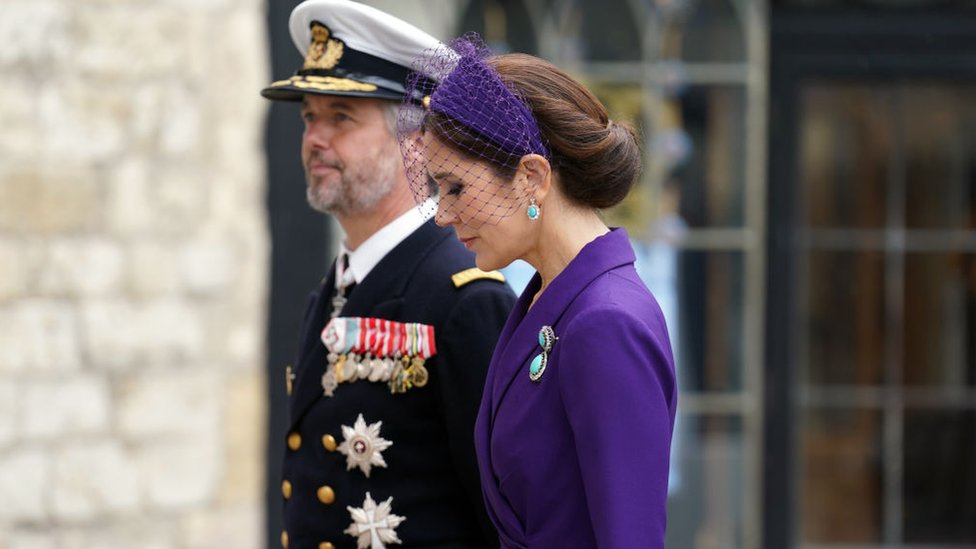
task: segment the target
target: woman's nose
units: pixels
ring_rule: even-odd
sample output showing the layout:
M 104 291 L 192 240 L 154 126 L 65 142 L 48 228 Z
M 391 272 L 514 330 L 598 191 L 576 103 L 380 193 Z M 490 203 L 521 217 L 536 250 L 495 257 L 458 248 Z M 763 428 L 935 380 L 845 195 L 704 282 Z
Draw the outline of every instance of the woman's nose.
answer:
M 456 220 L 456 216 L 450 212 L 450 209 L 445 207 L 443 200 L 438 204 L 435 216 L 435 222 L 438 226 L 445 227 L 452 225 Z

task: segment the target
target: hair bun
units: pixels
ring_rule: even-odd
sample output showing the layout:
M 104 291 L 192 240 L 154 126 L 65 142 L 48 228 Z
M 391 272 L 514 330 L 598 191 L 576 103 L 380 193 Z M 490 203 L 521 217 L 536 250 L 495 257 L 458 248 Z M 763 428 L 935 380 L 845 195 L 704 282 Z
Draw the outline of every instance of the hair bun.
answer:
M 641 152 L 637 133 L 631 124 L 611 120 L 604 106 L 591 92 L 560 69 L 541 59 L 522 54 L 508 54 L 495 57 L 490 62 L 509 87 L 515 89 L 529 106 L 550 149 L 550 160 L 559 178 L 560 188 L 567 197 L 575 203 L 597 209 L 609 208 L 618 204 L 625 198 L 639 177 L 641 165 Z

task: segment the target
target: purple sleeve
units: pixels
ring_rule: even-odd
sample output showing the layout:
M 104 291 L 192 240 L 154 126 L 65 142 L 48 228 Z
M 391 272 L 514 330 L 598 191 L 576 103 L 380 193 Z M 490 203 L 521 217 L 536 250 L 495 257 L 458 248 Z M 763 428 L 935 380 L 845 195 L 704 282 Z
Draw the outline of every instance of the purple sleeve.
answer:
M 621 309 L 606 308 L 580 315 L 569 324 L 556 345 L 559 349 L 557 372 L 566 412 L 574 436 L 588 508 L 600 549 L 644 547 L 664 548 L 668 470 L 675 400 L 674 370 L 666 330 L 658 315 L 649 323 Z

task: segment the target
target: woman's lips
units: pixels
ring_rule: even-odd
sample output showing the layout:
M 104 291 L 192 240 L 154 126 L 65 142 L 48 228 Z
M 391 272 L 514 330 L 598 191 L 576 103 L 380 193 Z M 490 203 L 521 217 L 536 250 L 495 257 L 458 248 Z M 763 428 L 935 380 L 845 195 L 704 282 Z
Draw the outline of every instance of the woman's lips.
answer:
M 471 247 L 473 243 L 476 239 L 476 237 L 472 237 L 464 238 L 459 237 L 459 239 L 464 246 L 468 249 L 471 249 Z

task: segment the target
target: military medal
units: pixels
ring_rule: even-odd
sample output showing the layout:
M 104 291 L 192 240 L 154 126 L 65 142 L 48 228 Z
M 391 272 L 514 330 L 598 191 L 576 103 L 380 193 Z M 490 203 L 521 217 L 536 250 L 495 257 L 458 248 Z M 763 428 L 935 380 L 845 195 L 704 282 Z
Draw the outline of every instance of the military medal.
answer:
M 534 382 L 539 382 L 547 367 L 550 353 L 554 344 L 558 338 L 555 334 L 551 326 L 543 326 L 538 335 L 538 342 L 543 351 L 531 360 L 529 371 L 529 379 Z
M 325 396 L 332 397 L 336 388 L 338 387 L 338 381 L 333 370 L 329 368 L 322 377 L 321 382 Z
M 424 365 L 424 359 L 419 357 L 412 359 L 411 380 L 413 386 L 420 387 L 425 386 L 429 378 L 429 373 Z
M 344 294 L 344 289 L 340 289 L 332 299 L 332 311 L 330 315 L 331 318 L 335 318 L 343 308 L 347 300 Z
M 402 543 L 394 529 L 407 518 L 391 513 L 393 497 L 377 505 L 368 491 L 363 506 L 359 508 L 347 507 L 353 521 L 344 532 L 357 538 L 357 549 L 385 549 L 386 545 L 393 543 L 398 544 Z
M 368 479 L 372 466 L 387 467 L 381 452 L 389 447 L 394 443 L 379 436 L 382 421 L 367 425 L 361 413 L 351 428 L 343 424 L 341 428 L 345 440 L 338 446 L 338 450 L 347 457 L 347 471 L 357 466 Z
M 429 374 L 424 364 L 426 359 L 433 354 L 431 350 L 434 344 L 433 335 L 433 327 L 420 324 L 407 325 L 404 337 L 401 341 L 399 352 L 403 359 L 399 368 L 395 368 L 389 383 L 391 392 L 396 393 L 402 393 L 413 387 L 423 387 L 427 382 Z
M 336 262 L 336 292 L 332 299 L 332 310 L 330 314 L 330 318 L 334 318 L 338 316 L 345 305 L 347 301 L 347 294 L 355 283 L 355 279 L 352 272 L 349 267 L 349 254 L 343 252 Z
M 325 396 L 332 396 L 339 384 L 364 380 L 387 383 L 391 393 L 403 393 L 412 388 L 425 386 L 429 379 L 429 373 L 425 365 L 426 360 L 436 354 L 434 327 L 419 323 L 405 323 L 375 318 L 337 317 L 330 320 L 322 332 L 321 339 L 328 352 L 328 368 L 321 381 Z

